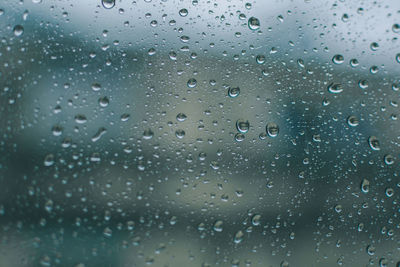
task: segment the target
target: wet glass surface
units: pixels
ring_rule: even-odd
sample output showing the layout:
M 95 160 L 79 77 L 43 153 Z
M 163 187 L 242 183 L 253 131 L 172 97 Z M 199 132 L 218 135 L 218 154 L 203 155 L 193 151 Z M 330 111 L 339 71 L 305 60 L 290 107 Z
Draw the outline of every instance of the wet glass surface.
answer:
M 400 1 L 315 1 L 165 0 L 113 1 L 2 0 L 0 7 L 0 266 L 368 266 L 400 266 L 400 192 L 399 165 L 400 127 L 398 118 L 400 85 Z

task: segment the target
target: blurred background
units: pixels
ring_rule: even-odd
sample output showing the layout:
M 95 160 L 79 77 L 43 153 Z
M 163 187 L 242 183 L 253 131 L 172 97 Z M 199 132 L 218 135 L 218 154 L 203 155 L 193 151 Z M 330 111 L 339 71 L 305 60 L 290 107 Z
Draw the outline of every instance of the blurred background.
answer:
M 400 30 L 400 1 L 234 0 L 102 0 L 2 0 L 0 7 L 0 266 L 351 266 L 400 266 L 400 206 L 399 149 Z

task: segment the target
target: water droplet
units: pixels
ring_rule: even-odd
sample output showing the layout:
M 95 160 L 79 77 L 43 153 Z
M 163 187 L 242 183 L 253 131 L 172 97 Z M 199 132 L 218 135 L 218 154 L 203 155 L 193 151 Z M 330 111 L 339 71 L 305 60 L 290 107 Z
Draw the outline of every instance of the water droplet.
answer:
M 56 125 L 52 127 L 52 132 L 54 136 L 60 136 L 62 134 L 63 128 L 61 126 L 57 125 Z
M 364 89 L 368 88 L 368 81 L 366 80 L 360 80 L 358 83 L 359 87 L 362 89 Z
M 368 143 L 371 149 L 377 151 L 381 150 L 380 149 L 380 143 L 378 139 L 374 136 L 370 136 L 368 139 Z
M 393 188 L 386 188 L 385 193 L 387 197 L 392 197 L 394 195 L 394 191 Z
M 238 87 L 233 87 L 235 88 L 229 87 L 228 92 L 228 96 L 233 97 L 231 98 L 235 98 L 235 97 L 239 96 L 240 92 L 240 88 Z
M 42 0 L 32 0 L 33 3 L 36 4 L 42 3 Z
M 82 124 L 87 122 L 87 120 L 86 116 L 82 114 L 79 114 L 75 116 L 75 122 L 79 124 Z
M 370 47 L 372 51 L 375 51 L 379 49 L 379 44 L 376 42 L 374 42 L 370 44 Z
M 184 8 L 180 10 L 179 11 L 179 15 L 183 17 L 186 17 L 188 14 L 188 10 Z
M 268 135 L 268 136 L 272 137 L 276 137 L 279 133 L 279 126 L 275 123 L 268 123 L 266 127 L 266 131 Z
M 53 165 L 54 163 L 54 156 L 53 154 L 49 154 L 45 156 L 44 161 L 44 166 L 48 167 Z
M 336 55 L 332 58 L 332 62 L 335 64 L 342 64 L 344 61 L 344 57 L 342 55 L 338 54 Z
M 374 246 L 370 245 L 368 245 L 366 249 L 367 254 L 371 256 L 374 255 L 376 250 Z
M 250 127 L 249 121 L 246 120 L 246 121 L 242 119 L 238 119 L 236 122 L 236 126 L 237 130 L 241 133 L 247 133 L 249 131 L 249 127 Z
M 234 239 L 234 243 L 238 244 L 239 243 L 243 240 L 244 234 L 240 229 L 235 235 Z
M 349 126 L 354 127 L 358 126 L 359 125 L 359 121 L 357 117 L 352 115 L 353 116 L 350 116 L 347 118 L 347 122 Z
M 102 107 L 107 107 L 109 103 L 109 99 L 106 97 L 103 97 L 99 98 L 99 105 Z
M 280 265 L 280 267 L 289 267 L 289 263 L 286 261 L 282 261 Z
M 108 238 L 112 237 L 112 230 L 108 227 L 106 227 L 103 232 L 104 237 Z
M 176 130 L 175 134 L 177 138 L 182 139 L 185 135 L 185 131 L 181 129 L 177 129 L 179 130 Z
M 144 139 L 148 140 L 152 138 L 154 134 L 152 130 L 149 128 L 145 130 L 144 129 L 143 135 L 143 139 Z
M 197 83 L 196 79 L 192 78 L 188 80 L 187 85 L 189 88 L 194 88 L 197 84 Z
M 99 91 L 101 89 L 101 85 L 98 83 L 93 83 L 91 87 L 93 91 Z
M 360 186 L 362 192 L 364 193 L 368 193 L 369 191 L 370 186 L 370 182 L 366 179 L 363 179 Z
M 246 136 L 242 133 L 236 133 L 235 135 L 235 139 L 237 142 L 241 142 L 244 141 L 245 137 Z
M 394 158 L 391 154 L 386 154 L 384 157 L 384 163 L 387 165 L 391 165 L 393 164 L 395 159 Z
M 107 132 L 105 128 L 102 127 L 98 129 L 98 130 L 92 138 L 91 137 L 92 142 L 96 142 L 97 141 Z
M 22 35 L 24 33 L 24 29 L 23 26 L 19 25 L 16 25 L 13 29 L 13 31 L 14 35 L 18 37 Z
M 250 19 L 249 17 L 248 23 L 248 27 L 252 30 L 254 31 L 259 29 L 260 27 L 260 23 L 259 19 L 255 18 L 256 17 L 251 17 Z
M 337 213 L 340 213 L 342 210 L 342 206 L 339 204 L 334 207 L 334 208 Z
M 109 9 L 113 8 L 115 5 L 115 0 L 102 0 L 102 4 L 104 8 Z
M 396 24 L 398 23 L 394 24 L 393 23 L 392 30 L 394 33 L 399 33 L 400 31 L 400 24 Z
M 358 66 L 359 64 L 358 60 L 356 59 L 351 59 L 350 62 L 350 66 L 354 68 Z
M 120 118 L 122 122 L 125 122 L 129 120 L 130 116 L 131 115 L 127 113 L 123 113 L 125 114 L 122 114 Z
M 260 225 L 261 217 L 261 215 L 257 214 L 256 214 L 252 217 L 251 221 L 254 226 L 256 226 Z
M 385 258 L 381 258 L 379 261 L 379 267 L 387 267 L 388 265 L 388 260 Z
M 187 116 L 183 113 L 178 113 L 176 117 L 177 121 L 182 122 L 186 120 Z
M 398 63 L 400 63 L 400 53 L 396 54 L 396 57 L 395 58 Z
M 342 88 L 341 84 L 338 84 L 332 83 L 328 86 L 328 90 L 330 93 L 337 94 L 343 92 L 343 88 Z
M 257 55 L 256 58 L 256 62 L 259 64 L 264 64 L 266 60 L 265 56 L 263 55 Z
M 213 227 L 214 231 L 218 232 L 222 232 L 223 230 L 223 222 L 222 220 L 218 220 L 214 223 Z
M 45 210 L 50 213 L 51 213 L 53 209 L 53 202 L 52 200 L 48 200 L 45 204 Z

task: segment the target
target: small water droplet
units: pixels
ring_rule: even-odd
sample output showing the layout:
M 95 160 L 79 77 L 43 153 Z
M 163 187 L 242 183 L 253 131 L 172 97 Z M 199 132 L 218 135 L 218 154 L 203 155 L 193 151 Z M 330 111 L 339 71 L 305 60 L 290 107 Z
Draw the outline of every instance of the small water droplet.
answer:
M 261 215 L 257 214 L 256 214 L 252 217 L 251 221 L 254 226 L 256 226 L 260 225 L 261 217 Z
M 394 195 L 394 191 L 393 188 L 386 188 L 385 193 L 387 197 L 392 197 Z
M 102 107 L 107 107 L 109 103 L 109 99 L 106 97 L 103 97 L 99 98 L 99 105 Z
M 235 139 L 237 142 L 241 142 L 244 141 L 245 137 L 246 136 L 242 133 L 236 133 L 235 135 Z

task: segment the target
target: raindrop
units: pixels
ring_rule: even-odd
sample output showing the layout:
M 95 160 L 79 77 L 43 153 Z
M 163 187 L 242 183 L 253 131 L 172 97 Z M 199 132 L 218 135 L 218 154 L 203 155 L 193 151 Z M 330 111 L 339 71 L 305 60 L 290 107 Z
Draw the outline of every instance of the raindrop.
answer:
M 275 123 L 268 123 L 266 127 L 266 131 L 268 135 L 268 136 L 272 137 L 276 137 L 279 133 L 279 126 Z
M 236 133 L 235 138 L 236 141 L 239 142 L 240 142 L 244 141 L 245 137 L 246 136 L 242 133 Z
M 387 197 L 392 197 L 394 195 L 394 191 L 393 188 L 386 188 L 385 193 Z
M 235 234 L 234 241 L 234 243 L 238 244 L 239 243 L 243 240 L 244 233 L 240 230 Z
M 109 99 L 106 97 L 103 97 L 99 98 L 99 105 L 102 107 L 107 107 L 109 103 Z
M 359 121 L 357 117 L 352 115 L 353 116 L 350 116 L 347 118 L 347 122 L 349 126 L 354 127 L 358 126 L 359 125 Z
M 344 61 L 344 57 L 342 55 L 338 54 L 336 55 L 332 58 L 332 62 L 335 64 L 342 64 Z
M 214 223 L 213 227 L 214 231 L 218 232 L 222 232 L 223 230 L 223 222 L 222 220 L 218 220 Z
M 379 49 L 379 44 L 375 42 L 374 42 L 370 44 L 370 47 L 372 51 L 375 51 Z
M 370 136 L 368 139 L 368 143 L 371 149 L 377 151 L 381 150 L 380 149 L 380 144 L 378 139 L 374 136 Z
M 255 18 L 256 17 L 251 17 L 250 19 L 249 17 L 248 23 L 248 27 L 252 30 L 254 31 L 259 29 L 260 27 L 260 23 L 259 19 Z
M 328 86 L 328 91 L 331 93 L 336 94 L 341 93 L 343 90 L 342 86 L 340 85 L 342 84 L 338 84 L 332 83 Z
M 143 139 L 144 139 L 148 140 L 152 138 L 154 134 L 152 130 L 149 128 L 145 130 L 144 129 L 143 135 Z
M 197 84 L 197 83 L 196 79 L 192 78 L 188 80 L 187 85 L 189 88 L 194 88 Z
M 179 130 L 176 130 L 175 134 L 177 138 L 182 139 L 185 135 L 185 131 L 181 129 L 177 129 Z
M 187 118 L 187 116 L 183 113 L 178 113 L 176 117 L 177 121 L 182 122 L 186 120 Z
M 249 121 L 246 120 L 246 121 L 242 119 L 238 119 L 236 122 L 236 126 L 237 130 L 241 133 L 247 133 L 249 131 L 249 127 L 250 127 Z
M 362 192 L 364 193 L 368 193 L 369 191 L 370 186 L 370 182 L 366 179 L 363 179 L 360 186 Z
M 13 31 L 14 35 L 18 37 L 22 35 L 24 33 L 24 29 L 23 26 L 19 25 L 16 25 L 13 29 Z
M 182 17 L 186 17 L 188 14 L 188 10 L 184 8 L 180 10 L 179 11 L 179 15 Z
M 232 97 L 230 98 L 234 98 L 238 96 L 239 96 L 240 92 L 240 88 L 238 87 L 233 87 L 235 88 L 229 87 L 228 92 L 228 96 Z
M 104 8 L 109 9 L 113 8 L 115 5 L 115 0 L 102 0 L 102 4 Z
M 384 163 L 387 165 L 391 165 L 393 164 L 395 159 L 394 158 L 391 154 L 386 154 L 384 157 Z

